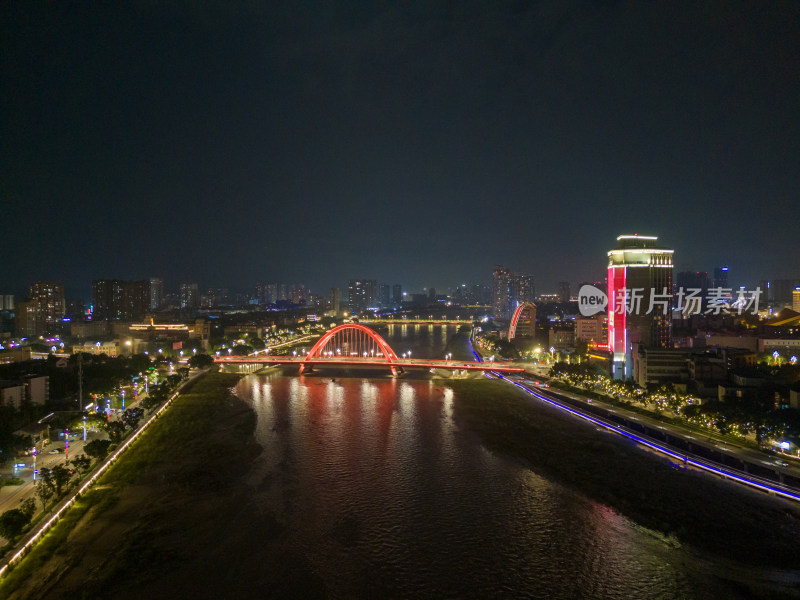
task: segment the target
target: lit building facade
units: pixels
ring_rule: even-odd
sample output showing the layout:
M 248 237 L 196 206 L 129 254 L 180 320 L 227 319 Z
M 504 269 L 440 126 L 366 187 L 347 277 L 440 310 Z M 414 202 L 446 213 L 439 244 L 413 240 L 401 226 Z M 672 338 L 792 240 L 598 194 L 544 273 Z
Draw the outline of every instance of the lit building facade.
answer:
M 152 312 L 158 310 L 163 306 L 163 280 L 160 278 L 151 278 L 150 281 L 149 293 L 150 297 L 149 308 Z
M 511 277 L 511 288 L 510 292 L 511 308 L 514 309 L 518 306 L 524 303 L 533 303 L 535 300 L 535 292 L 534 279 L 532 275 L 524 274 L 518 274 Z
M 348 288 L 349 295 L 348 296 L 350 308 L 353 312 L 360 313 L 376 306 L 377 294 L 377 284 L 376 280 L 360 279 L 362 280 L 350 280 Z
M 150 280 L 132 281 L 113 280 L 94 280 L 92 289 L 93 315 L 93 320 L 134 320 L 141 319 L 149 311 L 151 303 Z
M 657 236 L 619 235 L 617 248 L 608 252 L 608 347 L 613 356 L 613 376 L 619 380 L 633 376 L 632 348 L 634 343 L 646 348 L 671 349 L 672 345 L 671 325 L 672 305 L 671 299 L 673 266 L 673 251 L 659 246 Z
M 494 268 L 493 274 L 492 301 L 493 315 L 497 318 L 509 319 L 511 287 L 511 270 L 499 265 Z
M 192 310 L 198 308 L 200 304 L 199 302 L 198 285 L 197 283 L 182 283 L 179 288 L 180 302 L 180 308 Z
M 48 282 L 36 282 L 30 286 L 30 298 L 33 302 L 33 332 L 36 336 L 56 332 L 59 328 L 65 313 L 64 290 L 62 283 Z

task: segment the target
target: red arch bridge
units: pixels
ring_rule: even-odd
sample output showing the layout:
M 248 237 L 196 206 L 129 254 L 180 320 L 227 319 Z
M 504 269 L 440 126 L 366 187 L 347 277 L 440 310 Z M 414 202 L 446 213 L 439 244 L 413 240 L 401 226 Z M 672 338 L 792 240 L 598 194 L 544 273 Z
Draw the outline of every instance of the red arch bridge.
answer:
M 523 372 L 523 368 L 494 363 L 483 363 L 475 361 L 443 360 L 406 357 L 398 357 L 389 345 L 378 333 L 363 325 L 350 323 L 335 327 L 323 335 L 305 356 L 283 356 L 255 355 L 244 357 L 216 357 L 215 362 L 222 365 L 228 364 L 247 365 L 278 365 L 283 364 L 298 365 L 301 373 L 311 371 L 315 366 L 348 367 L 388 367 L 395 376 L 407 369 L 443 369 L 455 371 L 478 371 Z

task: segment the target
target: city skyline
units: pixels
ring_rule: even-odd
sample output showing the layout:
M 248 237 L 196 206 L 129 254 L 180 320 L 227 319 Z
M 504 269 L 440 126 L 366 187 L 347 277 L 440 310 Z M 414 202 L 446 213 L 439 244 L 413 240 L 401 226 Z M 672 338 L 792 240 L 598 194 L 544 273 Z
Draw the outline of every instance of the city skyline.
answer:
M 300 11 L 285 3 L 258 6 L 206 3 L 194 7 L 11 5 L 2 22 L 0 179 L 6 222 L 19 224 L 0 235 L 4 261 L 2 285 L 18 292 L 34 280 L 62 280 L 71 296 L 98 277 L 138 280 L 156 276 L 167 282 L 196 281 L 205 287 L 248 287 L 261 280 L 301 281 L 320 292 L 356 276 L 401 281 L 411 289 L 483 280 L 496 263 L 535 276 L 542 289 L 554 289 L 558 281 L 595 280 L 605 267 L 598 258 L 620 231 L 657 235 L 675 248 L 676 270 L 708 270 L 723 264 L 746 286 L 765 278 L 797 278 L 793 216 L 797 215 L 800 115 L 797 110 L 800 45 L 794 26 L 800 16 L 797 3 L 750 6 L 589 5 L 579 8 L 565 4 L 373 6 L 353 3 Z

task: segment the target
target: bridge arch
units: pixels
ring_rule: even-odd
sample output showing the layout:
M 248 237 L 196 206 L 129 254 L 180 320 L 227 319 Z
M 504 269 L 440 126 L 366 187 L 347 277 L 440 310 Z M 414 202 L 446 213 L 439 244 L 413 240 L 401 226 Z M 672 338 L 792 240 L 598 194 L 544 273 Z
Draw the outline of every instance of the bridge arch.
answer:
M 535 337 L 536 309 L 535 303 L 527 302 L 522 302 L 516 309 L 510 323 L 508 336 L 511 341 L 518 335 L 524 337 Z
M 314 345 L 309 352 L 300 368 L 301 373 L 308 368 L 310 369 L 315 362 L 320 362 L 326 358 L 338 359 L 355 357 L 368 359 L 373 358 L 381 358 L 383 362 L 395 363 L 399 361 L 398 357 L 385 340 L 373 329 L 357 323 L 347 323 L 338 326 L 325 333 Z M 402 367 L 390 365 L 393 375 L 403 371 Z

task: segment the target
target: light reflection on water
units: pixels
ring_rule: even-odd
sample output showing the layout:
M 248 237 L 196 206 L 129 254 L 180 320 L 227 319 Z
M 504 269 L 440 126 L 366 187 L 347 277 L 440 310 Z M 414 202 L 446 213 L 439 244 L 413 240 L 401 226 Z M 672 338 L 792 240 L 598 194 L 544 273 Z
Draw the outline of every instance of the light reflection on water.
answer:
M 486 451 L 472 434 L 461 429 L 453 419 L 454 392 L 446 384 L 424 378 L 346 377 L 321 373 L 308 376 L 283 375 L 279 372 L 245 378 L 236 392 L 251 403 L 258 417 L 255 439 L 264 449 L 249 477 L 256 504 L 270 506 L 291 537 L 291 544 L 309 560 L 333 597 L 420 597 L 443 598 L 531 597 L 564 598 L 653 598 L 740 597 L 736 589 L 712 576 L 715 565 L 702 565 L 684 549 L 671 547 L 604 506 L 539 476 L 529 469 Z M 442 336 L 415 333 L 418 354 L 442 351 Z M 397 326 L 396 337 L 415 328 Z
M 635 529 L 622 517 L 485 450 L 470 434 L 459 430 L 452 418 L 453 391 L 437 383 L 423 380 L 293 377 L 277 375 L 248 377 L 239 387 L 240 396 L 251 399 L 258 416 L 256 439 L 265 449 L 250 480 L 265 503 L 278 507 L 279 520 L 288 525 L 294 540 L 337 597 L 361 596 L 364 589 L 404 596 L 455 597 L 483 597 L 495 595 L 586 597 L 662 597 L 686 597 L 687 580 L 669 565 L 673 551 Z

